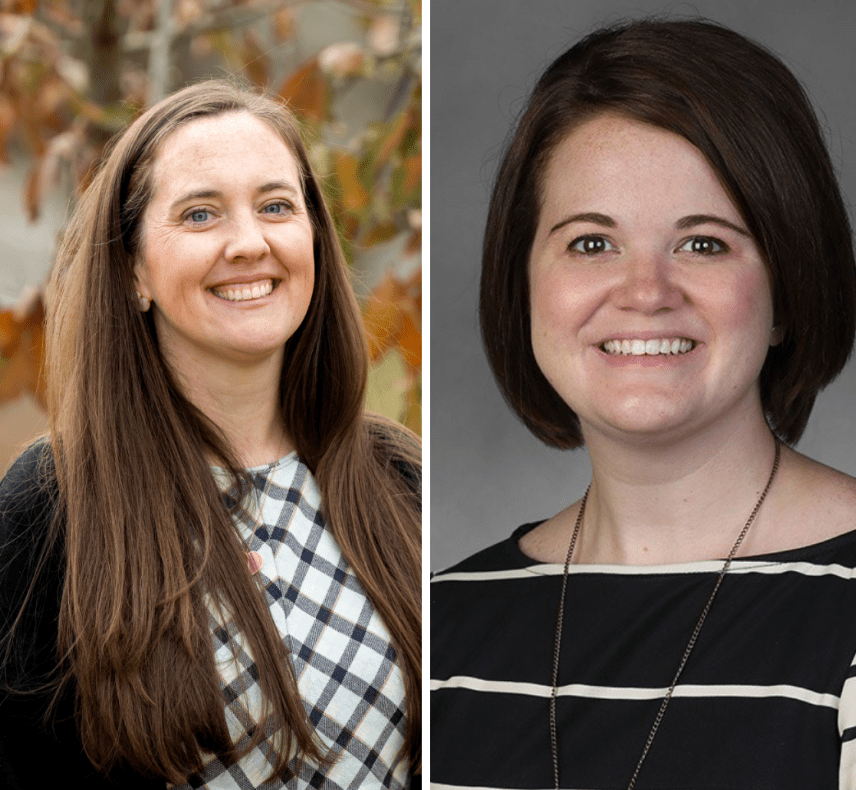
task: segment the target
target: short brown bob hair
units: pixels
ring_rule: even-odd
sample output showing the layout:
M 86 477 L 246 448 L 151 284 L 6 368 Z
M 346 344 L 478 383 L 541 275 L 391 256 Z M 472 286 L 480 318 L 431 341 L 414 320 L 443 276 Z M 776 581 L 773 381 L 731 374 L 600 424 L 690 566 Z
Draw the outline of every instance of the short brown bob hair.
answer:
M 544 72 L 531 95 L 500 166 L 491 199 L 484 240 L 480 300 L 481 333 L 489 361 L 505 399 L 532 432 L 546 444 L 567 450 L 583 443 L 579 419 L 548 382 L 537 365 L 531 346 L 528 261 L 539 218 L 543 172 L 555 146 L 580 124 L 598 114 L 610 112 L 659 127 L 685 138 L 703 153 L 745 221 L 764 258 L 771 277 L 776 324 L 782 328 L 783 341 L 769 351 L 760 375 L 761 401 L 772 430 L 786 442 L 795 443 L 803 433 L 818 392 L 841 371 L 851 353 L 856 327 L 856 272 L 850 222 L 816 115 L 801 85 L 783 63 L 763 47 L 726 28 L 706 20 L 669 20 L 644 19 L 595 31 L 560 56 Z

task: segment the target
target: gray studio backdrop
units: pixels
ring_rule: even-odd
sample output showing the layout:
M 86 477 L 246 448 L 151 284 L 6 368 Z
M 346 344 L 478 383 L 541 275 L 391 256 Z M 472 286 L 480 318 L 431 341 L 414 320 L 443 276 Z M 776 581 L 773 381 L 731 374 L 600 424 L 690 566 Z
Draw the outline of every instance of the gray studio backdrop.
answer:
M 716 0 L 692 3 L 610 0 L 431 0 L 431 357 L 431 568 L 438 570 L 483 547 L 504 538 L 520 523 L 549 517 L 582 494 L 591 474 L 584 452 L 559 452 L 545 448 L 511 415 L 495 387 L 478 340 L 476 309 L 481 239 L 491 183 L 508 130 L 543 67 L 591 29 L 624 17 L 656 14 L 701 15 L 727 25 L 759 41 L 782 57 L 807 88 L 824 124 L 853 219 L 856 196 L 856 5 L 853 0 L 818 0 L 799 2 L 748 0 Z M 856 476 L 856 362 L 852 361 L 839 379 L 820 396 L 799 450 Z

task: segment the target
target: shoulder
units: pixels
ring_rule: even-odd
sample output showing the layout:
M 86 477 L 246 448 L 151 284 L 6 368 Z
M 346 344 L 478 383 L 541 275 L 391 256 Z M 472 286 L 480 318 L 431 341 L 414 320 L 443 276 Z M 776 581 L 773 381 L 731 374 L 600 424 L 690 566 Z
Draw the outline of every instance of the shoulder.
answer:
M 55 662 L 56 627 L 54 622 L 63 583 L 62 546 L 50 537 L 56 498 L 50 444 L 41 440 L 28 448 L 12 465 L 0 483 L 0 640 L 14 630 L 16 637 L 14 650 L 5 652 L 4 679 L 17 684 L 45 672 L 45 678 Z
M 0 610 L 0 620 L 4 619 L 2 615 L 20 609 L 31 580 L 43 564 L 51 530 L 56 499 L 56 491 L 52 474 L 52 457 L 49 443 L 41 441 L 28 448 L 12 465 L 0 483 Z M 50 558 L 52 572 L 45 587 L 56 583 L 60 574 L 62 549 L 58 543 L 53 543 Z
M 771 547 L 779 549 L 817 544 L 856 531 L 856 478 L 813 460 L 795 451 L 787 450 L 787 463 L 782 466 L 782 477 L 777 488 L 774 510 L 777 527 L 775 541 L 781 545 Z
M 33 444 L 13 462 L 0 483 L 0 549 L 9 537 L 24 528 L 45 522 L 51 513 L 56 495 L 56 488 L 53 467 L 53 458 L 50 443 L 45 438 Z
M 529 533 L 538 526 L 541 522 L 526 523 L 519 527 L 507 538 L 477 552 L 445 570 L 433 574 L 432 582 L 441 582 L 453 580 L 466 580 L 471 573 L 474 579 L 480 574 L 520 570 L 536 563 L 527 557 L 520 551 L 519 544 L 521 538 Z
M 408 489 L 412 491 L 421 499 L 422 470 L 421 455 L 421 441 L 417 435 L 404 426 L 388 418 L 372 413 L 367 413 L 365 417 L 366 430 L 374 453 L 387 468 L 392 470 L 405 484 Z
M 537 564 L 522 554 L 518 546 L 519 537 L 535 525 L 527 524 L 517 530 L 508 538 L 476 553 L 453 566 L 433 576 L 430 587 L 431 609 L 431 676 L 435 681 L 462 674 L 480 676 L 480 670 L 474 669 L 473 662 L 479 663 L 483 658 L 490 663 L 508 651 L 506 641 L 518 633 L 524 633 L 533 623 L 545 617 L 554 619 L 558 592 L 555 586 L 560 577 L 541 573 Z

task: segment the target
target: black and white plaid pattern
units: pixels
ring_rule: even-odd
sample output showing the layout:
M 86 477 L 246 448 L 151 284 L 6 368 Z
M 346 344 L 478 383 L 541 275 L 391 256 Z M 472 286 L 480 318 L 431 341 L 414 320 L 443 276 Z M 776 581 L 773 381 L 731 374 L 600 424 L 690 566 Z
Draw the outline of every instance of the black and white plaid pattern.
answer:
M 306 763 L 291 780 L 265 783 L 272 761 L 267 740 L 231 768 L 213 756 L 202 774 L 179 788 L 245 789 L 254 788 L 404 788 L 409 784 L 406 762 L 398 757 L 406 727 L 403 678 L 387 631 L 341 553 L 320 512 L 320 493 L 308 468 L 293 453 L 274 465 L 251 471 L 262 501 L 262 518 L 257 520 L 258 499 L 239 511 L 236 520 L 249 549 L 262 555 L 261 575 L 273 619 L 290 652 L 304 706 L 320 740 L 337 758 L 328 769 Z M 254 664 L 243 638 L 231 622 L 221 623 L 215 609 L 209 605 L 216 658 L 221 675 L 228 726 L 235 742 L 248 742 L 247 732 L 261 709 L 261 696 Z M 296 759 L 289 764 L 296 771 Z

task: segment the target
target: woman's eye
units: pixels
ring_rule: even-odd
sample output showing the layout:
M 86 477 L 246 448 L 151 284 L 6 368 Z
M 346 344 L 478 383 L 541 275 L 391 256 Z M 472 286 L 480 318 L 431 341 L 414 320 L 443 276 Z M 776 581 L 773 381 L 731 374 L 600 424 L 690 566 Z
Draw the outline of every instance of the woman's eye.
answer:
M 689 239 L 680 246 L 679 250 L 701 255 L 713 255 L 725 252 L 729 249 L 725 243 L 715 238 L 700 236 Z
M 202 223 L 207 222 L 211 215 L 209 211 L 204 209 L 198 209 L 191 212 L 187 217 L 194 223 Z
M 278 215 L 276 214 L 287 214 L 292 208 L 290 204 L 284 201 L 268 204 L 262 209 L 263 213 Z
M 585 255 L 594 255 L 605 252 L 614 250 L 613 245 L 605 238 L 598 236 L 584 236 L 576 239 L 570 243 L 568 247 L 569 251 L 575 252 Z

